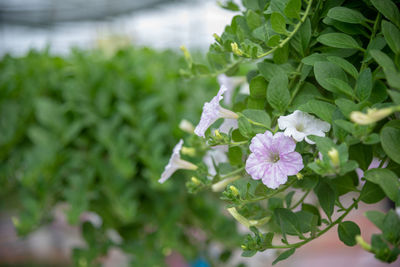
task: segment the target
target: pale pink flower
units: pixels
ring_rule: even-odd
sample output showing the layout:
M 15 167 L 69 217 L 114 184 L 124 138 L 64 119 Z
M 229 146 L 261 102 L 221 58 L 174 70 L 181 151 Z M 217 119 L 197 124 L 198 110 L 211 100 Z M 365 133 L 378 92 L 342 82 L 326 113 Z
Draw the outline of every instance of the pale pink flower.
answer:
M 201 137 L 205 137 L 205 132 L 217 119 L 222 118 L 237 119 L 238 115 L 235 113 L 220 106 L 220 102 L 223 98 L 223 95 L 227 89 L 226 87 L 222 86 L 217 94 L 210 102 L 206 102 L 203 107 L 203 110 L 200 121 L 194 130 L 195 134 Z
M 301 155 L 295 151 L 296 144 L 292 138 L 286 136 L 280 132 L 273 135 L 271 132 L 267 131 L 263 134 L 258 134 L 251 140 L 250 149 L 251 153 L 247 159 L 245 169 L 250 174 L 253 179 L 257 180 L 261 179 L 264 184 L 270 188 L 275 189 L 279 187 L 279 185 L 286 183 L 288 176 L 295 175 L 304 167 Z
M 163 183 L 176 171 L 179 169 L 197 170 L 195 169 L 199 168 L 195 165 L 187 161 L 181 159 L 180 156 L 180 152 L 182 148 L 183 142 L 182 138 L 175 147 L 174 146 L 173 152 L 169 161 L 169 162 L 166 166 L 163 173 L 162 173 L 161 177 L 158 181 L 158 182 Z

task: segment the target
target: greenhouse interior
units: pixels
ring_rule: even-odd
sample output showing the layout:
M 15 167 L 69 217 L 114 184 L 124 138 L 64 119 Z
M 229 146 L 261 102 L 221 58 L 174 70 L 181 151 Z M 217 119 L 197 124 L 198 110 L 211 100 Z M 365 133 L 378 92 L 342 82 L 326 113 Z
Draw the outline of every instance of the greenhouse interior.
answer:
M 11 267 L 37 266 L 174 267 L 329 267 L 400 266 L 400 0 L 58 0 L 0 0 L 0 266 Z

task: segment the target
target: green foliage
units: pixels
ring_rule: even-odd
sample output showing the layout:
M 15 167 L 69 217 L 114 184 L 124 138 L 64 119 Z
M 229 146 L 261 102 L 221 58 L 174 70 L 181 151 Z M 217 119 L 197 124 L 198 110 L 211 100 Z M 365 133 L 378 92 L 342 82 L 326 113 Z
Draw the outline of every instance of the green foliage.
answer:
M 140 49 L 127 48 L 119 51 L 111 57 L 107 57 L 100 51 L 73 51 L 70 55 L 61 57 L 33 51 L 21 58 L 6 56 L 0 61 L 0 194 L 4 208 L 17 208 L 21 212 L 14 222 L 19 234 L 26 235 L 51 219 L 52 208 L 59 203 L 67 203 L 67 218 L 70 223 L 78 225 L 83 211 L 93 211 L 102 218 L 103 224 L 98 228 L 86 222 L 81 226 L 88 248 L 74 250 L 75 261 L 89 263 L 106 254 L 109 247 L 118 246 L 133 256 L 133 264 L 139 266 L 163 266 L 166 252 L 176 250 L 191 260 L 200 253 L 206 253 L 203 241 L 193 239 L 189 234 L 199 227 L 209 236 L 219 239 L 229 248 L 236 244 L 235 225 L 219 212 L 211 197 L 197 198 L 187 194 L 182 173 L 176 176 L 176 182 L 161 187 L 157 182 L 177 138 L 182 135 L 177 126 L 183 117 L 193 121 L 197 120 L 203 102 L 212 95 L 209 89 L 216 86 L 212 79 L 187 81 L 180 78 L 178 72 L 184 65 L 184 60 L 171 51 L 159 52 L 144 48 Z M 122 238 L 122 244 L 116 244 L 106 235 L 107 229 L 115 229 Z M 238 154 L 231 161 L 237 162 Z
M 242 246 L 244 256 L 251 257 L 257 252 L 272 248 L 285 250 L 274 263 L 291 256 L 297 249 L 322 235 L 334 226 L 338 226 L 338 237 L 348 246 L 360 245 L 382 261 L 391 262 L 396 260 L 400 251 L 398 236 L 400 225 L 394 211 L 383 213 L 367 213 L 367 217 L 382 229 L 382 234 L 372 236 L 370 245 L 360 239 L 360 227 L 344 218 L 361 203 L 372 204 L 387 198 L 398 208 L 400 204 L 399 164 L 400 138 L 399 114 L 400 106 L 400 18 L 397 0 L 342 1 L 255 0 L 242 2 L 244 7 L 236 11 L 236 15 L 208 51 L 208 76 L 226 73 L 232 76 L 247 75 L 251 95 L 237 94 L 232 105 L 227 107 L 238 114 L 238 128 L 223 136 L 224 140 L 209 145 L 227 144 L 231 163 L 222 165 L 235 174 L 234 178 L 225 175 L 226 186 L 222 199 L 228 202 L 228 210 L 235 209 L 234 217 L 254 233 L 246 236 Z M 301 154 L 304 166 L 300 173 L 288 177 L 287 181 L 275 189 L 268 188 L 261 182 L 275 176 L 266 171 L 255 177 L 245 171 L 250 152 L 249 145 L 265 146 L 268 151 L 268 144 L 256 144 L 253 138 L 256 134 L 268 131 L 275 133 L 285 131 L 278 123 L 280 116 L 287 116 L 297 110 L 311 114 L 331 125 L 327 134 L 319 132 L 317 136 L 308 135 L 306 141 L 296 139 L 296 152 Z M 353 202 L 346 207 L 341 201 L 341 196 L 354 196 Z M 295 126 L 284 134 L 296 130 L 301 133 L 303 125 L 295 125 L 297 121 L 291 121 Z M 310 193 L 316 196 L 316 203 L 308 203 L 307 197 Z M 185 75 L 196 76 L 190 64 Z M 369 169 L 373 160 L 381 162 L 377 168 Z M 365 174 L 359 178 L 356 172 L 357 167 Z M 217 175 L 212 183 L 225 181 Z M 273 234 L 282 236 L 281 240 L 272 240 Z M 288 235 L 296 236 L 298 240 L 288 239 Z M 209 134 L 209 140 L 216 138 Z

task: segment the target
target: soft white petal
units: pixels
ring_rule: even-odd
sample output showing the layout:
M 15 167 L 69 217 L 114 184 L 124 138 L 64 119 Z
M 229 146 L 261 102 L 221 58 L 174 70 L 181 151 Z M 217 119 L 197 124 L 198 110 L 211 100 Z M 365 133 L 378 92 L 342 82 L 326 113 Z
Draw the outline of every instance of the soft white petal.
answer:
M 254 137 L 253 138 L 249 147 L 251 152 L 259 154 L 270 150 L 270 145 L 272 145 L 272 140 L 273 136 L 271 132 L 267 131 L 263 134 L 258 134 Z
M 273 164 L 268 170 L 265 174 L 265 176 L 262 180 L 262 181 L 266 186 L 270 188 L 275 189 L 279 187 L 279 185 L 286 183 L 288 176 L 283 173 L 277 164 Z
M 246 171 L 253 179 L 258 180 L 263 178 L 268 170 L 272 164 L 262 160 L 255 154 L 253 153 L 251 154 L 250 154 L 246 162 L 246 166 L 245 167 Z

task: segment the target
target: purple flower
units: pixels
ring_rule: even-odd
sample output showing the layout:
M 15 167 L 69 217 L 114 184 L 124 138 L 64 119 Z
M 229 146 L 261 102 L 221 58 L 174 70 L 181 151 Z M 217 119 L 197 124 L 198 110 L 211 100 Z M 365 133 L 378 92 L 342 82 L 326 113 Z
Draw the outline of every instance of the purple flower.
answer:
M 182 148 L 183 142 L 182 138 L 174 148 L 170 159 L 163 172 L 160 179 L 157 181 L 160 183 L 164 183 L 173 173 L 179 169 L 195 170 L 199 167 L 187 161 L 181 159 L 180 156 L 180 152 Z
M 246 162 L 246 171 L 250 174 L 253 179 L 257 180 L 261 179 L 264 184 L 270 188 L 275 189 L 279 187 L 279 185 L 286 183 L 288 176 L 297 174 L 304 167 L 301 155 L 295 151 L 296 144 L 292 138 L 286 136 L 280 132 L 273 135 L 271 132 L 267 131 L 263 134 L 257 134 L 252 140 L 250 146 L 250 151 L 252 152 L 249 156 Z
M 220 118 L 224 118 L 237 119 L 238 115 L 235 113 L 220 106 L 219 102 L 223 99 L 223 95 L 227 89 L 225 86 L 222 86 L 217 94 L 210 102 L 206 102 L 203 107 L 203 110 L 200 121 L 194 130 L 195 134 L 201 137 L 205 137 L 205 132 L 216 120 Z

